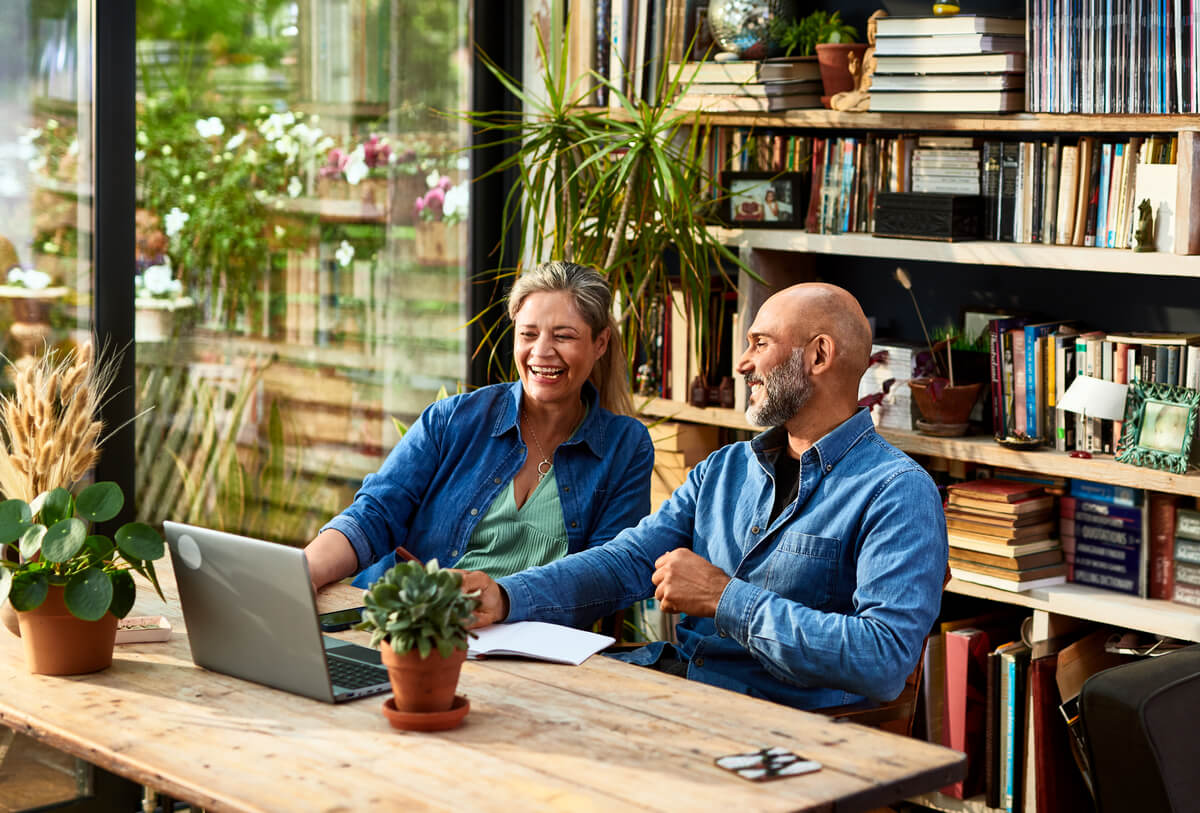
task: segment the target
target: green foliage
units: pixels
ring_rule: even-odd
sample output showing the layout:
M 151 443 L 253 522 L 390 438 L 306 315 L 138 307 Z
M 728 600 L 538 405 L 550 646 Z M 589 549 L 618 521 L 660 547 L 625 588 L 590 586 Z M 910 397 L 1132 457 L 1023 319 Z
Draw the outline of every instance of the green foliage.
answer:
M 363 595 L 363 621 L 355 628 L 371 632 L 371 646 L 376 647 L 386 639 L 398 656 L 416 649 L 424 659 L 435 649 L 446 658 L 456 649 L 467 649 L 468 632 L 467 627 L 478 604 L 477 593 L 464 594 L 461 589 L 462 575 L 456 571 L 440 569 L 436 560 L 432 560 L 424 566 L 417 562 L 401 562 L 384 573 Z
M 817 10 L 802 18 L 775 18 L 769 25 L 768 32 L 769 38 L 784 50 L 784 56 L 809 56 L 815 54 L 815 45 L 826 43 L 854 43 L 857 38 L 857 32 L 854 27 L 843 22 L 838 11 L 830 12 Z
M 606 275 L 630 322 L 624 331 L 626 355 L 632 359 L 639 335 L 645 335 L 649 304 L 658 299 L 670 300 L 670 276 L 677 266 L 677 282 L 690 306 L 709 302 L 714 279 L 727 276 L 722 263 L 744 268 L 738 259 L 708 228 L 719 222 L 718 204 L 705 193 L 712 179 L 704 166 L 710 132 L 699 113 L 677 112 L 670 104 L 654 105 L 629 97 L 601 76 L 586 76 L 568 85 L 565 47 L 557 64 L 549 59 L 539 31 L 538 50 L 547 69 L 525 86 L 482 53 L 479 57 L 494 77 L 517 99 L 520 111 L 479 111 L 460 114 L 476 130 L 514 148 L 513 155 L 491 167 L 487 175 L 512 171 L 517 175 L 502 210 L 503 234 L 518 224 L 518 255 L 532 262 L 560 259 L 591 265 Z M 678 74 L 671 76 L 665 62 L 656 80 L 658 98 L 671 98 L 682 89 Z M 602 110 L 586 107 L 588 90 L 594 81 L 608 87 L 609 107 Z M 500 337 L 487 334 L 483 343 L 497 349 Z M 517 269 L 498 269 L 498 276 L 517 274 Z M 696 330 L 705 331 L 705 319 L 696 319 Z M 675 253 L 676 264 L 667 260 L 667 249 Z
M 126 616 L 133 604 L 136 589 L 129 571 L 136 571 L 148 579 L 162 597 L 153 563 L 164 555 L 164 541 L 155 529 L 141 522 L 126 523 L 117 530 L 113 539 L 101 534 L 89 534 L 92 523 L 112 520 L 125 504 L 123 494 L 118 484 L 106 481 L 89 485 L 75 498 L 63 487 L 39 495 L 30 503 L 15 498 L 0 503 L 0 603 L 7 598 L 17 611 L 33 610 L 43 602 L 50 586 L 63 586 L 66 606 L 73 615 L 87 621 L 99 620 L 109 611 L 119 618 Z M 6 548 L 16 548 L 16 561 L 10 561 Z

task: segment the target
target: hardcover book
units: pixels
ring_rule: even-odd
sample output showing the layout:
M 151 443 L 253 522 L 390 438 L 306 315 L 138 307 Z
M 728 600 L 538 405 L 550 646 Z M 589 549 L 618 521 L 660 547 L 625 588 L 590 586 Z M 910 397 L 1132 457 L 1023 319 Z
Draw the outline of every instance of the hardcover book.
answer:
M 1012 480 L 992 478 L 982 478 L 974 480 L 951 484 L 946 488 L 949 493 L 971 499 L 1002 503 L 1014 503 L 1032 498 L 1044 496 L 1044 490 L 1041 486 Z
M 986 499 L 979 499 L 961 492 L 951 491 L 948 500 L 949 505 L 981 513 L 1004 516 L 1022 515 L 1054 509 L 1054 495 L 1046 495 L 1030 497 L 1012 502 L 1002 502 Z

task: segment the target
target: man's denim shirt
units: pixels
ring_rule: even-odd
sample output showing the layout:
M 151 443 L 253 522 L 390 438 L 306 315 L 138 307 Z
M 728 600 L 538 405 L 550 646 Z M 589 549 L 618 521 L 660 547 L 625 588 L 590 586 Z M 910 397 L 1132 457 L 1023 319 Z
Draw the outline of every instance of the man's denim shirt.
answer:
M 662 508 L 603 547 L 499 580 L 510 600 L 509 620 L 536 619 L 578 625 L 654 594 L 651 577 L 656 559 L 674 548 L 688 547 L 733 577 L 720 598 L 715 618 L 683 616 L 677 627 L 679 656 L 688 662 L 687 677 L 804 709 L 897 697 L 916 663 L 939 609 L 948 552 L 944 515 L 936 485 L 921 467 L 878 435 L 867 411 L 862 409 L 802 454 L 797 499 L 770 523 L 775 485 L 769 450 L 787 443 L 783 428 L 774 428 L 747 442 L 726 445 L 698 464 Z M 656 662 L 664 643 L 646 645 L 624 659 L 645 665 Z
M 368 567 L 355 581 L 355 585 L 367 586 L 395 563 L 394 548 L 402 545 L 424 562 L 435 557 L 442 566 L 452 566 L 465 552 L 472 532 L 496 497 L 520 470 L 528 452 L 517 425 L 522 386 L 519 382 L 489 386 L 431 403 L 391 452 L 378 472 L 366 477 L 352 504 L 324 527 L 340 530 L 352 543 L 360 568 Z M 598 393 L 590 383 L 585 383 L 582 394 L 590 409 L 572 438 L 558 446 L 553 459 L 570 554 L 608 541 L 649 513 L 653 450 L 647 429 L 633 418 L 615 415 L 597 405 Z

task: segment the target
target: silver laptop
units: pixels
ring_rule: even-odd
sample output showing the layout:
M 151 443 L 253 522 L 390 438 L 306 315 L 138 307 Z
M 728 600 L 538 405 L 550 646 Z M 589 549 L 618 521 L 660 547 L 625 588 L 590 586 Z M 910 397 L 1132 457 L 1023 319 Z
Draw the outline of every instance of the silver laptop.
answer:
M 306 559 L 301 549 L 169 521 L 164 524 L 194 663 L 205 668 L 327 702 L 340 702 L 390 691 L 387 673 L 377 650 L 321 635 Z

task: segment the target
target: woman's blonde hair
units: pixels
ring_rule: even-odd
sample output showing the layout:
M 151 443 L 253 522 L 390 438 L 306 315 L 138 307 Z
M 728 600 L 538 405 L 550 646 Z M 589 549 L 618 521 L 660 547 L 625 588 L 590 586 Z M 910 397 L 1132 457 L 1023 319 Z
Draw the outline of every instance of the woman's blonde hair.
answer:
M 623 354 L 620 333 L 612 314 L 612 292 L 605 277 L 591 267 L 565 261 L 552 261 L 538 265 L 520 274 L 508 295 L 508 316 L 514 321 L 526 298 L 533 293 L 564 291 L 570 293 L 578 310 L 591 330 L 593 340 L 607 327 L 611 332 L 606 352 L 596 363 L 589 378 L 598 390 L 600 406 L 616 414 L 633 415 L 633 404 L 629 385 L 627 364 Z

